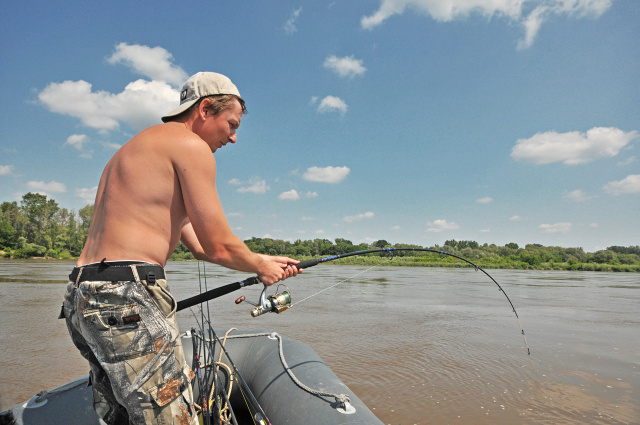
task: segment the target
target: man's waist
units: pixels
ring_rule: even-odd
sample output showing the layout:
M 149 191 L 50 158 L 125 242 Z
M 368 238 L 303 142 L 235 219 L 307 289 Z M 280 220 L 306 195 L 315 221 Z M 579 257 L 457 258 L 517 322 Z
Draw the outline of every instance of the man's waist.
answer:
M 159 265 L 137 261 L 103 261 L 101 262 L 75 267 L 69 276 L 70 281 L 78 282 L 89 281 L 133 281 L 137 280 L 132 266 L 135 266 L 139 280 L 146 280 L 165 279 L 165 273 L 163 267 Z

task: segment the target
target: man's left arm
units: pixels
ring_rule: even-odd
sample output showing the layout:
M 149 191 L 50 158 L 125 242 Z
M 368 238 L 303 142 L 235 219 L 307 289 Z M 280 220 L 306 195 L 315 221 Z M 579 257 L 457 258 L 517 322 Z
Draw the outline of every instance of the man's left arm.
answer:
M 196 259 L 204 261 L 209 261 L 197 237 L 189 219 L 186 219 L 182 227 L 181 234 L 181 240 L 183 243 L 190 251 Z M 298 263 L 298 261 L 285 256 L 273 256 L 262 254 L 257 254 L 266 260 L 279 263 L 283 269 L 289 265 Z M 291 273 L 289 277 L 296 276 L 298 272 L 297 267 L 291 267 Z

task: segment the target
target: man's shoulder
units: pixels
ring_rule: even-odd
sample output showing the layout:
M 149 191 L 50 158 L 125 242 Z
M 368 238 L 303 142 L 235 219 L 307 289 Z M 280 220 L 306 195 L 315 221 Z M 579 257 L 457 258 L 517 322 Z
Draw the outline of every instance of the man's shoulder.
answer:
M 157 152 L 174 153 L 206 153 L 208 148 L 207 144 L 197 135 L 183 126 L 168 124 L 161 124 L 150 127 L 142 131 L 131 140 L 132 143 L 141 145 L 150 146 Z

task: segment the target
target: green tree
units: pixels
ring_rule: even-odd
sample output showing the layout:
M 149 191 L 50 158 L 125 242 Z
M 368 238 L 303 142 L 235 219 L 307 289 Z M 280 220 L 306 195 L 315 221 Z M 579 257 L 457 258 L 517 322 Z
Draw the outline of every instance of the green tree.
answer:
M 9 248 L 14 249 L 17 247 L 18 239 L 17 232 L 15 228 L 11 225 L 9 221 L 4 218 L 0 222 L 0 248 Z

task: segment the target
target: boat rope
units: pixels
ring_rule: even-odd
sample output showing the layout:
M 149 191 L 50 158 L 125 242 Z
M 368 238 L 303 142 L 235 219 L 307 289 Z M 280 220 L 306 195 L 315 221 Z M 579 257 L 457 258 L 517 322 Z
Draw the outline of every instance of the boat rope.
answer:
M 350 399 L 348 395 L 344 394 L 338 394 L 316 390 L 306 385 L 299 380 L 289 366 L 285 358 L 283 346 L 283 339 L 277 332 L 265 332 L 264 333 L 242 334 L 228 336 L 229 339 L 243 338 L 248 338 L 267 337 L 271 339 L 277 339 L 278 343 L 279 355 L 281 362 L 287 373 L 296 385 L 307 392 L 316 396 L 333 397 L 338 405 L 339 405 L 346 411 L 350 409 Z M 230 329 L 227 334 L 231 331 Z

